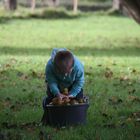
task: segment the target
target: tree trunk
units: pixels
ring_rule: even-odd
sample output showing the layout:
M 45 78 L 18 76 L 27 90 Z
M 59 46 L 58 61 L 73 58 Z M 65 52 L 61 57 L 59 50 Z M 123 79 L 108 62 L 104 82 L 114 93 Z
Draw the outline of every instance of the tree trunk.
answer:
M 120 0 L 113 0 L 113 6 L 112 6 L 114 10 L 121 10 L 121 5 Z
M 57 7 L 59 4 L 59 0 L 52 0 L 53 2 L 53 7 Z
M 31 0 L 31 12 L 34 12 L 36 5 L 36 0 Z
M 46 6 L 47 4 L 46 0 L 41 0 L 42 6 Z
M 59 0 L 48 0 L 47 2 L 50 8 L 51 7 L 55 7 L 59 6 L 60 2 Z
M 73 12 L 76 14 L 78 10 L 78 0 L 73 0 Z
M 13 11 L 17 9 L 17 0 L 4 0 L 5 9 L 11 11 Z
M 123 8 L 124 6 L 127 10 L 129 15 L 132 16 L 140 25 L 140 0 L 120 0 L 122 5 L 123 5 Z

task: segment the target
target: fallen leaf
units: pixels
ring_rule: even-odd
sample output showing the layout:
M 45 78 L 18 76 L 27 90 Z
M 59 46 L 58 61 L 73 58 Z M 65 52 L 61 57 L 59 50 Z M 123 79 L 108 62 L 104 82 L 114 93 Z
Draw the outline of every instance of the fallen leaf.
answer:
M 8 68 L 12 66 L 10 64 L 6 64 L 5 67 Z
M 36 73 L 33 69 L 31 73 L 33 77 L 38 77 L 37 71 Z
M 136 73 L 136 69 L 132 69 L 131 73 Z
M 31 71 L 31 76 L 35 78 L 44 78 L 45 76 L 45 74 L 43 73 L 37 73 L 36 71 L 32 70 Z
M 121 76 L 120 78 L 120 82 L 123 81 L 128 81 L 129 80 L 128 76 Z
M 131 119 L 132 118 L 135 125 L 136 126 L 140 127 L 140 110 L 139 112 L 135 112 L 130 115 Z
M 91 72 L 87 72 L 86 70 L 85 75 L 90 76 L 93 74 Z
M 126 85 L 131 86 L 134 84 L 132 82 L 127 82 L 129 83 Z
M 40 131 L 39 134 L 39 140 L 44 140 L 44 135 L 43 131 Z
M 0 86 L 0 88 L 4 88 L 5 86 L 5 85 L 1 83 Z
M 133 102 L 140 102 L 140 98 L 136 96 L 128 96 L 129 100 Z
M 39 134 L 39 140 L 51 140 L 51 135 L 49 134 L 44 133 L 46 132 L 40 131 Z
M 101 64 L 99 64 L 96 66 L 100 67 L 103 65 Z
M 27 91 L 24 87 L 22 90 L 23 92 Z
M 21 77 L 21 76 L 25 74 L 19 71 L 18 73 L 17 71 L 17 76 Z
M 110 98 L 109 99 L 109 104 L 111 104 L 115 105 L 119 104 L 123 102 L 123 100 L 115 96 L 114 96 Z
M 28 78 L 28 76 L 27 75 L 23 75 L 19 78 L 22 80 L 27 80 Z
M 12 129 L 13 129 L 17 128 L 17 124 L 13 123 L 15 124 L 11 124 L 7 122 L 3 122 L 2 125 L 3 128 Z
M 131 117 L 138 118 L 140 118 L 140 112 L 135 112 L 131 114 Z
M 131 94 L 133 94 L 137 91 L 134 89 L 129 89 L 128 93 Z
M 110 78 L 113 76 L 113 72 L 108 68 L 106 68 L 105 75 L 105 77 L 109 79 Z
M 104 112 L 102 113 L 101 113 L 103 117 L 108 118 L 106 119 L 111 118 L 113 117 L 109 115 L 108 114 Z
M 116 128 L 116 125 L 113 123 L 110 123 L 102 125 L 105 127 L 112 128 Z
M 19 76 L 21 80 L 27 80 L 28 78 L 29 77 L 25 74 L 19 71 L 17 74 L 17 76 Z
M 129 117 L 129 119 L 128 117 L 126 121 L 128 122 L 132 122 L 132 118 Z
M 17 61 L 17 59 L 13 58 L 12 59 L 11 57 L 10 62 L 15 64 Z
M 114 66 L 118 64 L 115 62 L 113 62 L 112 65 L 114 65 Z
M 7 101 L 11 101 L 11 98 L 10 97 L 6 97 L 5 101 L 6 100 Z
M 2 104 L 4 108 L 10 107 L 11 105 L 11 100 L 8 96 L 6 99 L 2 101 Z
M 14 112 L 22 110 L 21 109 L 21 104 L 16 105 L 18 104 L 12 104 L 10 107 L 10 109 Z
M 12 82 L 11 85 L 14 86 L 17 84 L 14 82 Z

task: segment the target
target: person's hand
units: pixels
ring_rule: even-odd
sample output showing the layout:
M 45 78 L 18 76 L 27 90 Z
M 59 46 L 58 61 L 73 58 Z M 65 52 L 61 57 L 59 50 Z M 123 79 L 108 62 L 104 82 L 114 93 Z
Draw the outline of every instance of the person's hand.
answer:
M 65 95 L 64 95 L 60 93 L 56 96 L 61 99 L 61 100 L 67 96 Z
M 70 99 L 69 95 L 65 95 L 64 99 L 68 100 L 69 99 Z
M 72 95 L 68 95 L 69 98 L 74 98 L 74 96 Z

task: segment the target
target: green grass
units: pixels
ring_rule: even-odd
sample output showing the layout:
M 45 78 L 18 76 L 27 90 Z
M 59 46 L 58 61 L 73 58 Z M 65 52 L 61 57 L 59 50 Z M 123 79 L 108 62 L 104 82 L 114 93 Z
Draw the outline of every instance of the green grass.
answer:
M 31 18 L 17 19 L 19 18 L 0 20 L 0 27 L 0 125 L 0 135 L 4 135 L 13 140 L 15 139 L 38 140 L 40 131 L 44 131 L 45 134 L 53 140 L 124 140 L 136 140 L 140 139 L 140 123 L 136 121 L 140 116 L 135 117 L 131 114 L 135 112 L 140 112 L 140 61 L 140 26 L 136 24 L 133 20 L 123 17 L 100 15 L 91 13 L 86 15 L 71 19 L 39 19 Z M 85 68 L 85 84 L 84 91 L 90 98 L 90 107 L 88 111 L 87 122 L 85 126 L 70 127 L 65 129 L 59 129 L 48 127 L 43 127 L 39 125 L 33 125 L 39 123 L 43 112 L 41 104 L 43 96 L 45 96 L 44 75 L 45 66 L 53 48 L 64 48 L 71 50 L 83 63 Z M 105 73 L 111 77 L 105 77 Z M 114 76 L 110 76 L 112 72 Z M 31 123 L 29 127 L 27 123 Z M 134 100 L 133 97 L 137 97 Z

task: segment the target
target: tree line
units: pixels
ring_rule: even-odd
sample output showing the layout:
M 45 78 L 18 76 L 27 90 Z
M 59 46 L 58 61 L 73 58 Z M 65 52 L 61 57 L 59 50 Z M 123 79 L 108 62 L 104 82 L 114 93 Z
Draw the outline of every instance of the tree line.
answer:
M 17 9 L 18 3 L 17 5 L 18 1 L 16 0 L 3 0 L 4 5 L 5 9 L 9 11 L 13 11 Z M 41 0 L 41 3 L 44 5 L 46 5 L 47 1 L 52 7 L 57 7 L 59 5 L 60 1 L 61 0 Z M 29 0 L 30 5 L 32 13 L 35 9 L 36 7 L 37 0 Z M 74 13 L 76 13 L 78 9 L 78 0 L 72 0 L 73 4 L 73 9 Z
M 123 9 L 124 7 L 127 10 L 128 14 L 132 16 L 139 24 L 140 22 L 140 0 L 112 0 L 112 9 L 116 10 L 120 10 L 119 11 Z M 4 5 L 5 9 L 9 11 L 13 11 L 17 9 L 17 7 L 18 3 L 17 5 L 18 0 L 3 0 Z M 40 0 L 44 5 L 46 2 L 47 1 L 51 2 L 53 7 L 55 7 L 59 5 L 60 0 Z M 71 0 L 73 2 L 73 9 L 74 13 L 77 13 L 78 9 L 78 2 L 81 0 Z M 37 0 L 28 0 L 30 3 L 31 10 L 33 13 L 36 7 L 36 4 Z M 108 1 L 106 0 L 95 0 L 98 1 Z M 70 0 L 66 0 L 66 1 L 70 1 Z

